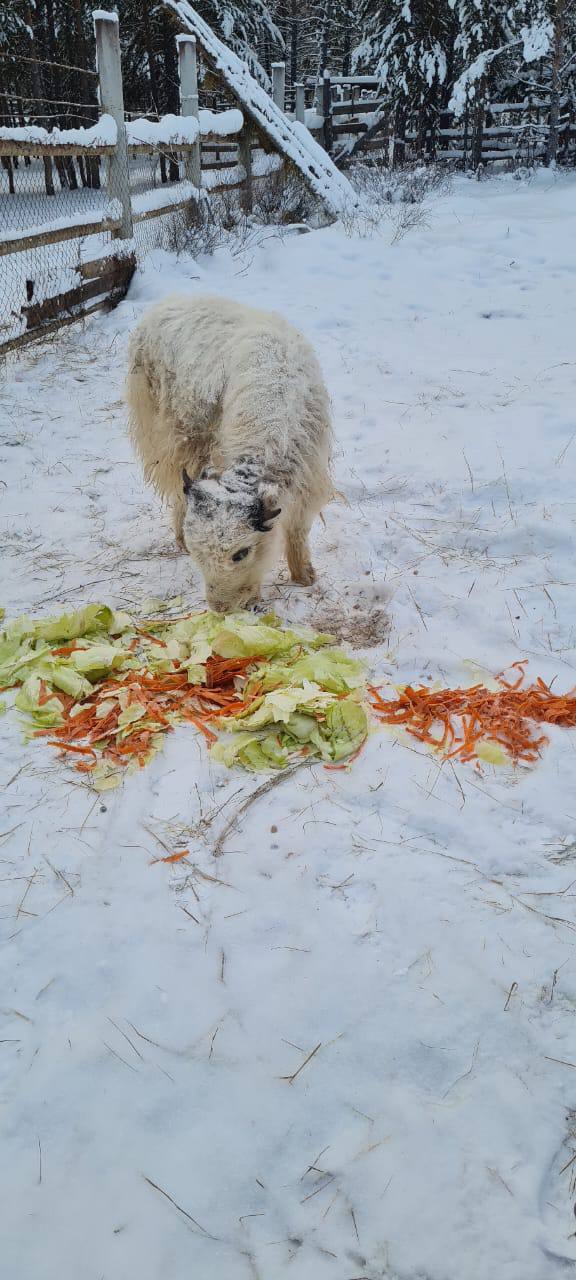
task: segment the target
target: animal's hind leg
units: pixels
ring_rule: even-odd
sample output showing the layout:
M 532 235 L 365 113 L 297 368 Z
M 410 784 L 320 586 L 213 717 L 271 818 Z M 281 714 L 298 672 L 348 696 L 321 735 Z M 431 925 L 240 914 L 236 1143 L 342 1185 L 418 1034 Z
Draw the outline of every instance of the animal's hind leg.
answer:
M 304 586 L 311 586 L 316 581 L 316 574 L 312 564 L 308 538 L 310 528 L 316 513 L 300 509 L 293 517 L 286 533 L 286 556 L 292 581 Z

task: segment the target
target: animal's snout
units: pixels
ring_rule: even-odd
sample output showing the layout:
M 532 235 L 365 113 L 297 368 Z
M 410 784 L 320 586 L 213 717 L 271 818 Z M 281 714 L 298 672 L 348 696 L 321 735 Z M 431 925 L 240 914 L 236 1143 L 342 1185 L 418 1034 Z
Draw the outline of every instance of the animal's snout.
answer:
M 218 613 L 224 614 L 246 609 L 251 609 L 256 605 L 259 598 L 258 593 L 253 590 L 224 598 L 221 594 L 206 587 L 206 598 L 210 609 Z

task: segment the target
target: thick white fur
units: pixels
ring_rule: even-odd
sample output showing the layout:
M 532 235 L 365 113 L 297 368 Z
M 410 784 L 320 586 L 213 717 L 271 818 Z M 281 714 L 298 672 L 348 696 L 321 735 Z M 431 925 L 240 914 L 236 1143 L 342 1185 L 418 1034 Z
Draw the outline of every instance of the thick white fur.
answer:
M 148 479 L 171 505 L 176 536 L 202 569 L 209 605 L 220 610 L 238 609 L 259 596 L 263 576 L 284 546 L 293 580 L 308 585 L 314 580 L 307 537 L 314 518 L 333 494 L 330 476 L 331 427 L 328 398 L 318 362 L 308 342 L 281 317 L 217 297 L 188 298 L 175 296 L 150 308 L 131 336 L 126 390 L 132 440 Z M 249 549 L 241 564 L 232 560 L 235 551 Z M 193 483 L 183 485 L 183 471 Z

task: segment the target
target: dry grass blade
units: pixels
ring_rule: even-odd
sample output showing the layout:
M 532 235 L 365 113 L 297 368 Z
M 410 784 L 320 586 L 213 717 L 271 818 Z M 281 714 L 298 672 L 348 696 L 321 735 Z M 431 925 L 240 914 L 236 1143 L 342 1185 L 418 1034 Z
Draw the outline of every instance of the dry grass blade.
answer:
M 317 1053 L 322 1046 L 322 1042 L 319 1042 L 315 1047 L 308 1055 L 300 1066 L 293 1074 L 280 1077 L 280 1079 L 292 1084 Z
M 142 1174 L 144 1180 L 154 1189 L 161 1194 L 181 1213 L 185 1216 L 202 1235 L 213 1240 L 218 1239 L 205 1229 L 190 1213 L 177 1203 L 171 1195 L 146 1175 Z
M 254 790 L 238 807 L 226 823 L 216 841 L 213 848 L 213 855 L 217 857 L 222 855 L 224 844 L 230 832 L 240 817 L 245 813 L 247 809 L 261 797 L 283 781 L 292 776 L 307 763 L 303 760 L 273 776 Z

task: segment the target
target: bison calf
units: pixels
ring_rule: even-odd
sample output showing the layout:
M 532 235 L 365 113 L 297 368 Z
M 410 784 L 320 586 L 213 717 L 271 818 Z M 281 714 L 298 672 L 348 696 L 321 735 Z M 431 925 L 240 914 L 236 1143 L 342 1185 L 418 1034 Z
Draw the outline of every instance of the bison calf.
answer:
M 171 504 L 176 538 L 202 570 L 209 607 L 225 613 L 257 601 L 264 577 L 284 546 L 292 580 L 307 586 L 315 580 L 307 538 L 313 520 L 332 495 L 330 472 L 331 427 L 328 399 L 319 365 L 309 343 L 281 317 L 217 297 L 172 297 L 150 308 L 131 336 L 126 394 L 130 411 L 131 437 L 147 478 Z

